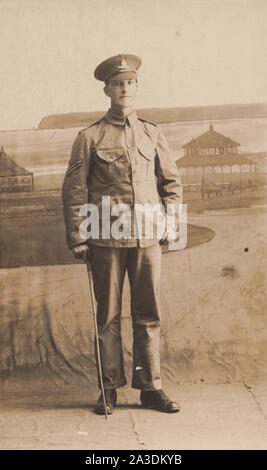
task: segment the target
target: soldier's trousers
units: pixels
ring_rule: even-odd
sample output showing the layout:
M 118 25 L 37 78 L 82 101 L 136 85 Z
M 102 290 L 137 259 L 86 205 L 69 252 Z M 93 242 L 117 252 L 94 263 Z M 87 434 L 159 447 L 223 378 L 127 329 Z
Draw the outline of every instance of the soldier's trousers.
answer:
M 91 263 L 95 295 L 97 302 L 97 321 L 99 333 L 100 352 L 104 389 L 113 389 L 126 385 L 126 379 L 123 360 L 121 332 L 121 316 L 122 294 L 124 279 L 127 270 L 130 285 L 131 297 L 131 312 L 133 332 L 133 357 L 132 388 L 147 390 L 156 390 L 161 389 L 159 348 L 160 332 L 160 314 L 159 297 L 161 262 L 161 250 L 159 243 L 147 248 L 134 247 L 130 248 L 121 248 L 90 246 L 91 252 Z M 98 370 L 98 383 L 100 383 Z

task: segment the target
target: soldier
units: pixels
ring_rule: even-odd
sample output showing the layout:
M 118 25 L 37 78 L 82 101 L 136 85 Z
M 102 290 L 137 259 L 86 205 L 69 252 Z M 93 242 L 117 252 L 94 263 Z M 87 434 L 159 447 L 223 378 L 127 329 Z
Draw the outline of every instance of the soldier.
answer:
M 126 384 L 123 360 L 121 336 L 121 304 L 124 279 L 127 270 L 131 292 L 131 311 L 133 331 L 133 360 L 132 387 L 141 390 L 140 399 L 143 407 L 151 408 L 164 412 L 178 412 L 180 408 L 178 404 L 168 398 L 162 389 L 159 352 L 160 322 L 159 289 L 160 285 L 161 245 L 173 240 L 173 230 L 167 223 L 163 234 L 159 238 L 154 229 L 152 236 L 147 237 L 136 227 L 135 208 L 145 204 L 154 205 L 161 202 L 166 212 L 168 204 L 177 209 L 182 200 L 181 183 L 176 165 L 165 138 L 157 125 L 138 117 L 133 109 L 133 103 L 138 88 L 137 71 L 141 64 L 141 59 L 135 55 L 121 54 L 103 61 L 95 70 L 95 78 L 105 83 L 104 92 L 110 98 L 111 104 L 110 108 L 103 118 L 81 131 L 74 142 L 67 172 L 65 176 L 62 192 L 64 213 L 67 235 L 67 241 L 76 258 L 80 258 L 91 265 L 97 308 L 97 318 L 104 389 L 108 415 L 112 413 L 117 399 L 116 389 Z M 100 225 L 96 235 L 86 240 L 80 229 L 81 220 L 80 207 L 87 203 L 94 204 L 99 211 Z M 119 221 L 119 213 L 115 206 L 129 209 L 130 220 L 128 236 L 110 232 L 110 221 Z M 105 414 L 104 401 L 101 393 L 95 408 L 96 413 Z M 109 203 L 108 214 L 111 218 L 107 221 L 107 207 L 103 207 L 103 198 Z

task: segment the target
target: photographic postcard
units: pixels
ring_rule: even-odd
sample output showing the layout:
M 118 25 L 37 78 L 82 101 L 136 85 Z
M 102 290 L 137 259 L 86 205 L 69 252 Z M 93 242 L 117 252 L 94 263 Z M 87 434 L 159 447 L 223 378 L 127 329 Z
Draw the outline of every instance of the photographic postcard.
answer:
M 143 449 L 266 449 L 267 412 L 266 359 L 266 193 L 267 175 L 266 32 L 267 2 L 257 0 L 176 0 L 45 0 L 0 1 L 1 112 L 0 117 L 0 248 L 1 324 L 0 387 L 2 415 L 0 449 Z M 94 78 L 94 70 L 102 61 L 119 54 L 132 54 L 141 58 L 142 64 L 138 70 L 138 87 L 134 107 L 140 123 L 148 122 L 146 129 L 159 129 L 167 139 L 171 157 L 179 170 L 186 209 L 186 243 L 183 249 L 162 248 L 160 288 L 161 326 L 159 341 L 162 384 L 166 394 L 181 405 L 181 411 L 174 415 L 141 408 L 138 390 L 131 387 L 133 360 L 133 342 L 130 286 L 126 275 L 122 297 L 121 332 L 127 385 L 118 389 L 117 405 L 108 423 L 93 411 L 99 395 L 94 344 L 95 330 L 88 275 L 84 261 L 75 258 L 67 244 L 61 191 L 75 139 L 80 131 L 101 120 L 110 107 L 110 100 L 103 90 L 105 84 Z M 102 163 L 110 172 L 120 160 Z M 144 284 L 140 295 L 147 299 L 149 288 Z M 149 166 L 151 161 L 141 154 L 139 158 Z M 70 171 L 80 169 L 76 162 Z

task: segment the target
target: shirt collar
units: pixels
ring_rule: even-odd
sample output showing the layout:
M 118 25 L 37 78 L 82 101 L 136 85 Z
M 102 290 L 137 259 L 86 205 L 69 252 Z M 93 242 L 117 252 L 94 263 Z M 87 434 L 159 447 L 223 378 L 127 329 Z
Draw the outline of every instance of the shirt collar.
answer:
M 110 108 L 106 114 L 105 114 L 104 118 L 106 121 L 115 125 L 120 125 L 124 126 L 126 123 L 130 125 L 134 125 L 137 121 L 138 118 L 134 110 L 128 116 L 124 117 L 115 114 L 113 113 Z

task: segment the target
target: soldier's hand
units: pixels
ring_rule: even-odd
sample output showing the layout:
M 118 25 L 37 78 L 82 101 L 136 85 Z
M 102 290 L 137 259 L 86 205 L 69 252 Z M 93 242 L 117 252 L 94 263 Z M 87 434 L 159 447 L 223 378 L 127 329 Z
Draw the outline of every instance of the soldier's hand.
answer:
M 78 245 L 73 247 L 72 250 L 75 257 L 75 258 L 82 259 L 84 262 L 89 263 L 90 261 L 90 250 L 89 246 L 85 243 Z
M 160 241 L 159 242 L 160 245 L 166 245 L 170 243 L 173 243 L 177 238 L 177 234 L 175 230 L 170 226 L 167 225 L 165 229 L 164 233 Z

